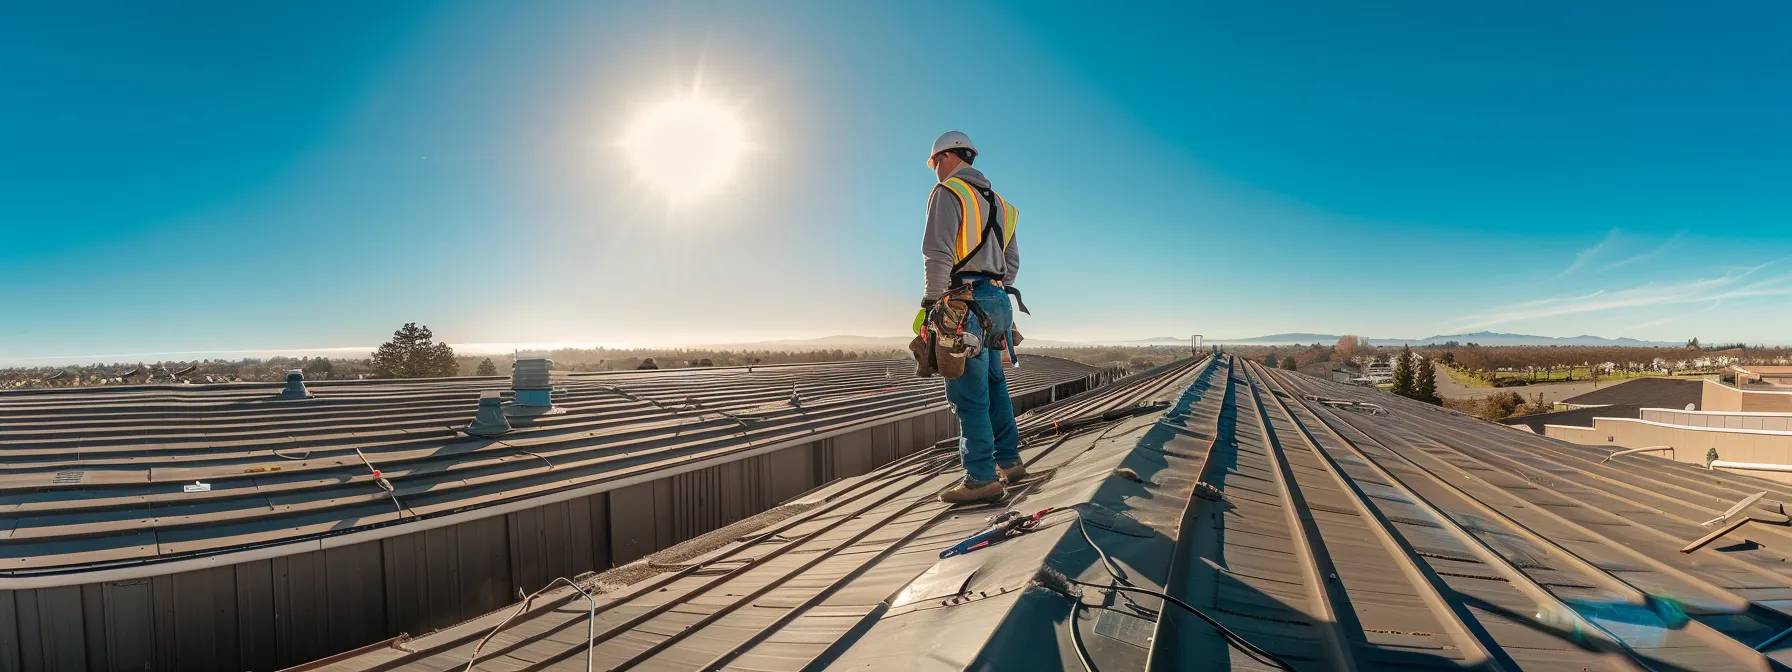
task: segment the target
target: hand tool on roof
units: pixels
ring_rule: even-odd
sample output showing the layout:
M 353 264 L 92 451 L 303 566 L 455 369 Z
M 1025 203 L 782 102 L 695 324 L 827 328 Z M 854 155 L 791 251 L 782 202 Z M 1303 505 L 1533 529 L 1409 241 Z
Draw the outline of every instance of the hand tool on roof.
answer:
M 1017 510 L 1011 510 L 994 517 L 986 528 L 961 542 L 942 551 L 939 557 L 943 559 L 965 554 L 975 551 L 1006 539 L 1033 531 L 1044 517 L 1054 511 L 1056 507 L 1048 507 L 1029 516 Z
M 1764 491 L 1750 495 L 1738 502 L 1719 517 L 1700 523 L 1704 528 L 1727 523 L 1769 494 Z
M 1792 518 L 1783 514 L 1783 507 L 1776 502 L 1761 502 L 1768 493 L 1764 491 L 1743 498 L 1719 517 L 1700 523 L 1704 527 L 1717 527 L 1713 531 L 1683 547 L 1680 552 L 1691 553 L 1750 523 L 1781 525 L 1792 523 Z
M 395 504 L 401 518 L 406 514 L 406 509 L 395 493 L 395 488 L 391 482 L 383 476 L 382 472 L 369 461 L 358 447 L 354 447 L 356 454 L 370 471 L 377 485 L 382 488 Z

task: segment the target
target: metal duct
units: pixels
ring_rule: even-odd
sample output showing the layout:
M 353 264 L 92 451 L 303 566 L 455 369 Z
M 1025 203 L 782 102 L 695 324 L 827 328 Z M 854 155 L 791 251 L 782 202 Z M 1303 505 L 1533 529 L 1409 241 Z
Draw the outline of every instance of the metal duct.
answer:
M 513 388 L 516 392 L 515 404 L 521 406 L 544 407 L 551 406 L 551 377 L 550 372 L 552 361 L 545 358 L 526 358 L 516 360 L 513 366 Z

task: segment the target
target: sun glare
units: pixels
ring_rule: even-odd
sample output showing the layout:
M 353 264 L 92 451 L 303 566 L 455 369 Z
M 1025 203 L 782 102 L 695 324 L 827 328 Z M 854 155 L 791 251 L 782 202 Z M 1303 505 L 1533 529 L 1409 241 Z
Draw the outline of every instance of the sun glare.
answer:
M 620 144 L 641 181 L 675 202 L 695 200 L 711 194 L 728 184 L 748 150 L 745 128 L 735 112 L 712 101 L 693 95 L 686 95 L 661 102 L 644 110 L 624 135 Z

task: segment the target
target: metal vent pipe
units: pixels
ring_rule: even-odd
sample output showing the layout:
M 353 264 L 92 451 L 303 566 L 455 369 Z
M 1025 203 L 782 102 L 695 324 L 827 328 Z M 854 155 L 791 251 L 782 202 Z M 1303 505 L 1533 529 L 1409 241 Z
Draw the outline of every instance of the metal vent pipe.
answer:
M 516 392 L 515 404 L 522 406 L 551 407 L 551 379 L 550 370 L 553 362 L 546 358 L 523 358 L 516 360 L 513 366 L 513 388 Z

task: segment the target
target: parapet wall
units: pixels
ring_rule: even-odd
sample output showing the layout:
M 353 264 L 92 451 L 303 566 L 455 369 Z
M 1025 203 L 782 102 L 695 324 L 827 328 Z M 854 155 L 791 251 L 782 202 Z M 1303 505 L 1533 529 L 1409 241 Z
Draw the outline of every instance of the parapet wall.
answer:
M 1670 445 L 1674 450 L 1649 453 L 1657 456 L 1691 464 L 1704 465 L 1709 450 L 1716 449 L 1719 459 L 1727 461 L 1792 465 L 1792 430 L 1727 428 L 1720 425 L 1734 420 L 1747 424 L 1756 422 L 1735 415 L 1711 414 L 1700 421 L 1717 422 L 1719 426 L 1691 426 L 1625 418 L 1597 418 L 1592 428 L 1546 425 L 1546 436 L 1579 444 L 1601 446 L 1616 450 Z M 1748 470 L 1749 475 L 1792 484 L 1792 473 Z M 1645 415 L 1677 412 L 1650 409 L 1644 411 Z M 1792 417 L 1780 417 L 1774 421 L 1792 421 Z
M 1700 409 L 1710 411 L 1792 413 L 1792 391 L 1773 391 L 1741 389 L 1710 380 L 1705 380 L 1702 392 Z

